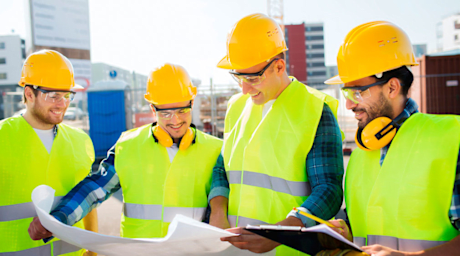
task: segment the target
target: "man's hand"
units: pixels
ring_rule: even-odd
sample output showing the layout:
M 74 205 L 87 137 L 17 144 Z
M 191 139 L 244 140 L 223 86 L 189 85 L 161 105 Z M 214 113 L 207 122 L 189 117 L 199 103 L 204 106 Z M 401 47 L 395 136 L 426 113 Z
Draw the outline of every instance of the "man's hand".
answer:
M 237 234 L 241 234 L 239 236 L 231 237 L 227 237 L 221 238 L 221 241 L 228 241 L 234 246 L 240 249 L 245 249 L 255 253 L 262 253 L 267 252 L 272 250 L 281 244 L 268 239 L 245 230 L 241 227 L 237 227 L 235 228 L 227 229 L 227 231 Z
M 338 228 L 334 228 L 332 229 L 341 235 L 348 240 L 352 242 L 353 242 L 353 237 L 348 226 L 344 220 L 340 219 L 335 219 L 337 220 L 330 220 L 329 223 Z
M 41 221 L 37 218 L 39 217 L 34 217 L 34 218 L 30 225 L 28 229 L 29 234 L 32 240 L 38 240 L 50 237 L 51 235 L 52 237 L 52 233 L 45 229 L 40 222 Z
M 236 247 L 240 249 L 246 249 L 252 252 L 257 253 L 262 253 L 270 251 L 280 245 L 280 243 L 274 241 L 255 234 L 251 232 L 245 230 L 241 227 L 233 228 L 226 230 L 236 234 L 240 234 L 240 236 L 233 237 L 229 237 L 221 238 L 221 241 L 227 241 Z M 276 225 L 287 226 L 304 226 L 300 219 L 293 217 L 289 217 L 280 222 L 276 223 Z
M 82 255 L 85 256 L 97 256 L 97 253 L 87 250 L 86 250 L 84 254 Z
M 389 248 L 381 245 L 371 245 L 369 246 L 364 246 L 360 248 L 368 254 L 374 256 L 402 256 L 409 255 Z

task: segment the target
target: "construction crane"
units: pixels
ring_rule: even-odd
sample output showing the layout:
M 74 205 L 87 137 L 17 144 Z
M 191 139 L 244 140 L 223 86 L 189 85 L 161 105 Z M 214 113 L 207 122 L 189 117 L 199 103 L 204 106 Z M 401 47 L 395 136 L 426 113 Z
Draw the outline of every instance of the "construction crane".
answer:
M 267 0 L 267 2 L 268 16 L 272 18 L 279 23 L 280 26 L 284 34 L 284 20 L 283 15 L 284 11 L 283 8 L 283 0 Z

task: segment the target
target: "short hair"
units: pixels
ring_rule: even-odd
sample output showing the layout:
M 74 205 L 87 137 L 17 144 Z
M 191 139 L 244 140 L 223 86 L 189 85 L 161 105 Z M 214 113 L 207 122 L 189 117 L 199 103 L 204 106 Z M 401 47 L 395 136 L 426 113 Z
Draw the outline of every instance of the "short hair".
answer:
M 272 58 L 277 58 L 282 59 L 286 61 L 285 56 L 286 58 L 286 56 L 285 52 L 282 52 L 277 55 Z
M 395 77 L 400 81 L 402 88 L 402 94 L 405 98 L 406 97 L 414 79 L 414 77 L 411 71 L 405 66 L 404 66 L 388 71 L 384 72 L 381 78 L 376 77 L 374 74 L 373 78 L 374 77 L 379 81 L 386 81 L 391 79 L 391 78 Z
M 32 85 L 25 85 L 23 93 L 23 102 L 26 103 L 27 101 L 27 99 L 25 95 L 25 91 L 26 87 L 30 87 L 32 90 L 36 98 L 38 96 L 38 92 L 40 91 L 34 89 Z

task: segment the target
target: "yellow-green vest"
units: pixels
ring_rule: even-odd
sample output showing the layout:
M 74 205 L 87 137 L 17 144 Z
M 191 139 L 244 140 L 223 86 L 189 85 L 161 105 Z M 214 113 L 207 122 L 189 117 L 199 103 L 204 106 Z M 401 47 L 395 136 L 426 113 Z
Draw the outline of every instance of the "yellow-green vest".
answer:
M 51 153 L 49 153 L 36 133 L 24 118 L 20 116 L 2 120 L 0 124 L 0 196 L 0 255 L 9 251 L 8 255 L 81 255 L 83 250 L 59 240 L 54 239 L 46 244 L 41 240 L 35 242 L 29 237 L 28 228 L 36 214 L 31 201 L 32 190 L 39 185 L 45 184 L 52 187 L 55 191 L 55 205 L 58 199 L 65 195 L 91 171 L 91 166 L 94 160 L 94 152 L 93 145 L 88 135 L 79 129 L 62 124 L 58 124 L 58 129 L 52 145 Z M 83 222 L 73 225 L 83 229 Z
M 308 197 L 311 191 L 306 171 L 306 158 L 312 146 L 325 102 L 326 102 L 336 117 L 338 101 L 331 97 L 305 85 L 295 80 L 281 93 L 265 116 L 262 121 L 262 105 L 255 105 L 249 96 L 240 94 L 233 96 L 229 103 L 226 119 L 223 151 L 225 167 L 230 186 L 229 205 L 229 221 L 232 226 L 245 226 L 249 224 L 257 225 L 278 222 L 284 219 L 293 207 L 300 206 Z M 286 246 L 278 246 L 276 255 L 295 255 L 299 252 Z
M 123 133 L 116 145 L 115 157 L 115 168 L 118 174 L 124 197 L 124 207 L 121 222 L 121 236 L 132 238 L 149 238 L 164 237 L 167 233 L 169 225 L 176 214 L 181 214 L 202 221 L 207 205 L 207 197 L 209 193 L 212 179 L 212 171 L 221 150 L 222 143 L 220 139 L 203 133 L 195 129 L 196 141 L 187 150 L 179 150 L 171 163 L 166 148 L 153 140 L 152 125 L 150 124 Z
M 398 250 L 413 252 L 433 247 L 449 241 L 459 235 L 459 231 L 454 228 L 449 220 L 448 213 L 451 202 L 456 172 L 460 141 L 460 116 L 414 114 L 402 125 L 392 142 L 382 165 L 379 164 L 380 156 L 380 150 L 366 152 L 359 149 L 354 149 L 347 168 L 345 184 L 345 201 L 355 243 L 361 246 L 365 245 L 380 244 Z

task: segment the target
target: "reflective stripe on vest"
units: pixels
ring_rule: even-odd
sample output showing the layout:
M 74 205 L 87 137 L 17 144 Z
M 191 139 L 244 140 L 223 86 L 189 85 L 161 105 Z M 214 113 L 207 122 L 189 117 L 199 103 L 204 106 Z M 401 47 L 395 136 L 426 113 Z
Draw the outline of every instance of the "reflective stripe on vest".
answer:
M 424 250 L 437 246 L 444 244 L 447 241 L 434 241 L 422 240 L 404 239 L 393 237 L 387 236 L 369 235 L 367 238 L 367 245 L 372 245 L 377 244 L 385 246 L 391 248 L 395 248 L 395 250 L 406 251 L 412 252 Z M 354 243 L 360 246 L 366 246 L 366 238 L 360 237 L 354 237 Z
M 310 182 L 303 182 L 289 181 L 281 178 L 275 177 L 270 176 L 266 174 L 244 171 L 244 176 L 243 181 L 241 181 L 242 171 L 228 171 L 228 180 L 229 184 L 241 184 L 259 187 L 273 190 L 277 192 L 285 193 L 294 196 L 310 196 L 311 192 Z
M 155 142 L 150 124 L 123 133 L 116 145 L 115 168 L 119 177 L 123 192 L 124 200 L 124 212 L 121 219 L 121 236 L 130 238 L 163 237 L 167 234 L 169 224 L 177 213 L 202 221 L 207 205 L 207 197 L 211 184 L 213 167 L 220 153 L 222 144 L 221 140 L 196 130 L 196 141 L 186 150 L 179 150 L 171 163 L 166 148 Z
M 268 224 L 268 223 L 255 219 L 248 218 L 240 216 L 228 215 L 228 220 L 231 227 L 235 227 L 238 219 L 238 226 L 242 227 L 246 227 L 248 225 L 261 225 Z
M 43 255 L 51 255 L 51 244 L 45 244 L 45 245 L 24 250 L 21 251 L 11 252 L 0 253 L 0 256 L 20 256 Z M 60 255 L 79 251 L 82 249 L 66 242 L 60 240 L 52 243 L 53 245 L 53 256 L 57 256 Z
M 383 244 L 393 249 L 411 252 L 430 248 L 450 240 L 459 235 L 460 233 L 451 223 L 448 214 L 452 199 L 452 188 L 455 180 L 460 140 L 460 117 L 449 115 L 433 115 L 417 113 L 408 118 L 398 131 L 381 167 L 380 162 L 380 150 L 366 152 L 359 149 L 354 150 L 348 165 L 345 181 L 345 199 L 353 236 L 360 237 L 360 243 L 367 238 L 367 244 Z
M 360 247 L 365 246 L 366 244 L 366 238 L 362 237 L 353 237 L 353 242 Z
M 123 208 L 124 215 L 127 217 L 139 219 L 150 220 L 162 220 L 162 212 L 163 208 L 162 205 L 148 205 L 138 204 L 124 203 Z M 164 207 L 164 215 L 163 219 L 167 222 L 171 222 L 177 213 L 200 221 L 203 220 L 206 209 L 206 207 L 186 208 L 188 207 Z
M 27 202 L 29 203 L 26 203 L 11 205 L 0 206 L 0 221 L 12 221 L 22 219 L 29 218 L 37 216 L 35 209 L 32 202 Z M 52 209 L 58 204 L 60 200 L 63 196 L 59 196 L 54 198 Z
M 2 160 L 0 167 L 1 176 L 0 181 L 0 225 L 0 251 L 5 253 L 20 252 L 31 249 L 40 250 L 45 249 L 34 249 L 43 247 L 43 241 L 30 239 L 27 230 L 34 216 L 36 216 L 34 208 L 31 202 L 31 194 L 33 189 L 39 185 L 45 184 L 53 188 L 57 197 L 53 204 L 58 203 L 59 196 L 64 196 L 76 185 L 89 174 L 94 158 L 94 149 L 90 137 L 80 129 L 75 128 L 59 123 L 50 153 L 47 151 L 38 135 L 22 116 L 5 119 L 0 122 L 0 153 Z M 83 228 L 83 222 L 80 221 L 73 226 Z M 80 252 L 76 252 L 71 255 L 80 255 Z

